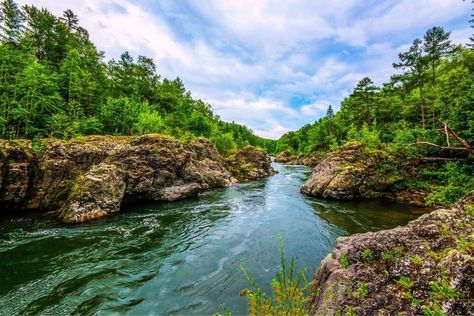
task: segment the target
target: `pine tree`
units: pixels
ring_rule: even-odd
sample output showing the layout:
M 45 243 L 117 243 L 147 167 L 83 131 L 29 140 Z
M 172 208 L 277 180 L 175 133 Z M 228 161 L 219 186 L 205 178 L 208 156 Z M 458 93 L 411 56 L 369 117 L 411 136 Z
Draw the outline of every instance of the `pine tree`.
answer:
M 446 32 L 442 27 L 434 27 L 429 29 L 424 36 L 423 50 L 427 54 L 427 58 L 431 66 L 432 74 L 432 83 L 434 86 L 436 79 L 436 66 L 440 59 L 442 57 L 451 51 L 452 47 L 451 42 L 449 39 L 450 35 L 450 32 Z
M 399 54 L 400 63 L 393 63 L 394 68 L 408 69 L 409 71 L 406 75 L 412 78 L 413 83 L 419 90 L 419 101 L 421 114 L 422 126 L 425 129 L 425 102 L 424 95 L 425 73 L 425 69 L 427 64 L 427 60 L 423 53 L 422 41 L 416 38 L 408 51 L 404 53 Z
M 334 112 L 332 106 L 333 105 L 329 105 L 327 110 L 326 117 L 330 118 L 334 117 Z
M 0 4 L 0 39 L 3 43 L 7 43 L 17 45 L 20 39 L 24 27 L 23 25 L 25 18 L 23 13 L 16 3 L 12 0 L 3 0 Z
M 66 25 L 68 29 L 69 32 L 71 32 L 76 29 L 77 29 L 79 20 L 77 15 L 75 15 L 73 11 L 69 9 L 63 12 L 63 17 L 60 18 Z

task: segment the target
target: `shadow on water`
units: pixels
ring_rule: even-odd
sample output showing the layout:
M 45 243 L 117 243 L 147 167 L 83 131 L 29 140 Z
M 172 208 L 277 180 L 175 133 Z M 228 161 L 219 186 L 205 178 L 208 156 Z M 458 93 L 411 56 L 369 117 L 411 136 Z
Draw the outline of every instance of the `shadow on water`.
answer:
M 145 203 L 126 207 L 125 211 L 106 219 L 75 226 L 65 226 L 47 217 L 35 216 L 0 217 L 0 314 L 109 314 L 113 313 L 148 314 L 210 314 L 219 311 L 220 304 L 224 303 L 237 314 L 246 313 L 246 299 L 239 297 L 239 291 L 249 285 L 239 270 L 243 265 L 264 289 L 269 290 L 271 280 L 278 268 L 278 234 L 283 235 L 287 256 L 298 258 L 300 265 L 308 265 L 308 278 L 330 249 L 337 236 L 395 227 L 419 216 L 423 211 L 378 201 L 341 203 L 307 198 L 299 194 L 299 188 L 312 171 L 307 167 L 274 165 L 281 172 L 273 177 L 231 187 L 206 192 L 198 198 L 171 203 Z

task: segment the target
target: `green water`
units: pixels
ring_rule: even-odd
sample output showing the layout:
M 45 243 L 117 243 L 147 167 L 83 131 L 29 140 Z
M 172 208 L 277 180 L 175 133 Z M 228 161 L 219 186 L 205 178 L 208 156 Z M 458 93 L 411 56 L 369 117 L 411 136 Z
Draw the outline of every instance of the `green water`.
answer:
M 342 203 L 306 198 L 299 193 L 299 188 L 309 175 L 311 169 L 304 167 L 294 167 L 275 164 L 280 173 L 270 178 L 228 188 L 206 192 L 198 198 L 174 203 L 152 203 L 132 206 L 113 217 L 78 226 L 66 226 L 49 218 L 32 215 L 0 218 L 0 314 L 44 314 L 55 315 L 75 313 L 84 314 L 209 314 L 220 311 L 219 305 L 224 303 L 236 314 L 246 313 L 246 299 L 239 296 L 239 291 L 249 285 L 238 268 L 243 265 L 260 285 L 268 290 L 271 280 L 278 268 L 278 233 L 284 237 L 288 257 L 296 257 L 301 265 L 309 266 L 308 277 L 327 254 L 338 236 L 395 227 L 406 223 L 422 214 L 422 210 L 378 201 Z

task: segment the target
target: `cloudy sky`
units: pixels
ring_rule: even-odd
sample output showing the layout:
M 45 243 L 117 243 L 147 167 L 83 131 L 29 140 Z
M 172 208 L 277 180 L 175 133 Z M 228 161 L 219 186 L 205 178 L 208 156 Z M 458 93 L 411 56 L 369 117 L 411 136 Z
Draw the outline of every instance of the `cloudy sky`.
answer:
M 20 4 L 34 4 L 39 7 L 45 7 L 57 15 L 69 8 L 79 15 L 81 25 L 88 29 L 92 39 L 100 50 L 105 51 L 107 58 L 114 58 L 127 49 L 133 56 L 146 55 L 154 58 L 162 75 L 171 78 L 180 77 L 194 96 L 209 102 L 223 119 L 245 124 L 263 137 L 276 138 L 324 115 L 329 104 L 338 110 L 340 102 L 363 76 L 369 76 L 377 83 L 386 82 L 393 71 L 391 64 L 396 60 L 398 52 L 404 51 L 415 38 L 422 37 L 425 31 L 432 26 L 442 26 L 451 31 L 453 41 L 464 44 L 472 32 L 467 22 L 471 6 L 470 1 L 450 0 L 296 0 L 289 1 L 269 0 L 95 0 L 20 0 Z

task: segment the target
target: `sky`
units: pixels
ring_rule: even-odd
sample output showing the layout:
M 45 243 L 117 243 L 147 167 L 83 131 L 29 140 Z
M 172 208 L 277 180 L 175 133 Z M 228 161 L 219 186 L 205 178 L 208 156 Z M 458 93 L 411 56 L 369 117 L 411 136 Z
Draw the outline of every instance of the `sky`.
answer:
M 397 60 L 398 53 L 407 50 L 414 39 L 422 37 L 426 30 L 434 26 L 441 26 L 452 32 L 451 39 L 456 43 L 466 43 L 472 31 L 468 23 L 472 1 L 452 0 L 255 0 L 74 0 L 19 0 L 19 4 L 31 4 L 48 9 L 58 16 L 66 9 L 72 9 L 79 17 L 80 25 L 86 28 L 98 49 L 105 52 L 107 59 L 119 57 L 123 51 L 129 51 L 132 56 L 144 55 L 154 58 L 160 75 L 171 79 L 179 76 L 193 96 L 208 102 L 222 119 L 248 125 L 257 135 L 274 139 L 291 130 L 295 130 L 324 116 L 330 103 L 336 111 L 342 99 L 350 93 L 359 80 L 366 76 L 370 76 L 377 85 L 386 82 L 394 72 L 391 64 Z

